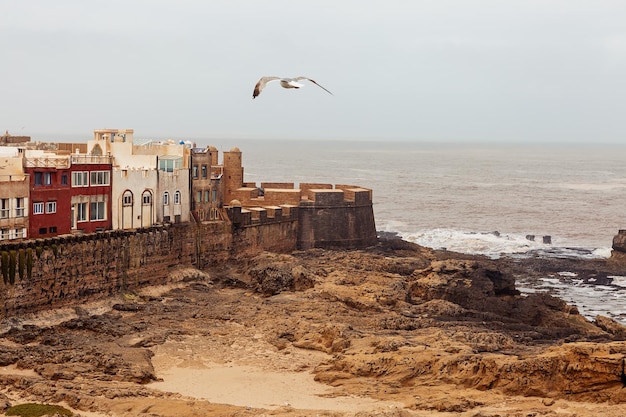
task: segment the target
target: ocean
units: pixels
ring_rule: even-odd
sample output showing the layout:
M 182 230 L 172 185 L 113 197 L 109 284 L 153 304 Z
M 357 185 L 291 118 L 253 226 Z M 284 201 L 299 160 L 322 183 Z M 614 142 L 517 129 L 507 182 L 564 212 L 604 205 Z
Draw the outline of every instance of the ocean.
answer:
M 198 146 L 214 145 L 222 152 L 236 145 L 242 152 L 245 180 L 249 182 L 293 182 L 314 182 L 357 185 L 372 189 L 377 231 L 398 233 L 404 239 L 424 246 L 492 257 L 509 256 L 523 257 L 531 255 L 583 258 L 601 258 L 610 256 L 613 236 L 626 227 L 626 145 L 541 144 L 421 143 L 381 141 L 237 140 L 218 140 L 211 143 L 198 142 Z M 555 276 L 548 276 L 541 286 L 517 283 L 523 292 L 548 291 L 575 305 L 589 318 L 604 314 L 626 323 L 626 274 L 614 277 L 613 285 L 596 286 L 583 283 L 566 270 Z

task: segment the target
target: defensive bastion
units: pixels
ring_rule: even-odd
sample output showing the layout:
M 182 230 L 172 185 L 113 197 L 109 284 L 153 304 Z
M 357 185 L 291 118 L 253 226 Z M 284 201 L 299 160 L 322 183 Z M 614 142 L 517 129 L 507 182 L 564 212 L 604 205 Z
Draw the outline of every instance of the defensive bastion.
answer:
M 74 234 L 45 239 L 38 239 L 0 245 L 0 263 L 2 274 L 0 285 L 0 317 L 7 317 L 53 308 L 68 306 L 145 286 L 163 284 L 181 279 L 177 270 L 191 267 L 201 269 L 235 259 L 249 257 L 264 251 L 286 253 L 296 250 L 316 247 L 346 249 L 367 247 L 377 242 L 371 190 L 354 186 L 321 184 L 302 184 L 297 189 L 291 184 L 262 183 L 260 188 L 248 183 L 232 189 L 230 204 L 223 206 L 221 220 L 196 222 L 193 217 L 190 223 L 160 225 L 144 229 L 107 231 L 90 234 Z

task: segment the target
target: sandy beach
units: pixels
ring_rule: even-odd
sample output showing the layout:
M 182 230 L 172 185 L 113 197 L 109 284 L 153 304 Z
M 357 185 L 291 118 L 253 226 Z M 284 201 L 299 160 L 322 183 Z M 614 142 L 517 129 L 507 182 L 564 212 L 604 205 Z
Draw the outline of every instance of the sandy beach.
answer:
M 290 347 L 278 353 L 275 347 L 253 337 L 246 342 L 233 342 L 231 349 L 249 352 L 236 359 L 229 354 L 220 355 L 215 352 L 223 342 L 216 342 L 210 338 L 189 337 L 177 342 L 168 342 L 154 348 L 155 355 L 152 360 L 157 376 L 164 380 L 147 385 L 152 388 L 212 402 L 254 408 L 275 409 L 281 407 L 291 407 L 304 410 L 361 411 L 368 410 L 402 408 L 404 404 L 388 401 L 379 401 L 369 398 L 342 395 L 337 389 L 315 381 L 310 369 L 327 356 L 323 353 Z M 229 362 L 212 362 L 211 357 L 225 359 Z

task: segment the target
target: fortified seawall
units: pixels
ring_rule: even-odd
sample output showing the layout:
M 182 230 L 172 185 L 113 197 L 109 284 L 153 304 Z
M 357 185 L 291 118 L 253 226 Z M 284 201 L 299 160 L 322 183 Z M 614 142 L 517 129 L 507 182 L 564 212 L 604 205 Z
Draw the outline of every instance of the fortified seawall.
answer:
M 37 239 L 0 245 L 0 269 L 3 277 L 0 283 L 0 317 L 9 317 L 49 309 L 75 305 L 79 302 L 94 300 L 145 286 L 165 284 L 182 278 L 174 271 L 185 268 L 203 269 L 229 261 L 253 256 L 263 251 L 286 253 L 296 250 L 316 247 L 353 249 L 373 245 L 377 241 L 371 197 L 368 191 L 309 190 L 310 199 L 298 206 L 291 205 L 245 208 L 236 205 L 224 208 L 227 220 L 165 225 L 131 231 L 108 231 L 89 234 L 68 235 L 45 239 Z

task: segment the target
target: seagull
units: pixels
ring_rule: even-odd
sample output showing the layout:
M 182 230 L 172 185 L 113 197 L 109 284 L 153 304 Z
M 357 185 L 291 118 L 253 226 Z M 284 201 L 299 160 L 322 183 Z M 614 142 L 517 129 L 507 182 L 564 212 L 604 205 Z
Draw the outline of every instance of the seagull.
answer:
M 272 76 L 264 76 L 259 80 L 255 86 L 253 94 L 253 99 L 260 95 L 261 91 L 265 87 L 267 83 L 278 80 L 280 81 L 280 85 L 284 88 L 290 89 L 293 88 L 297 89 L 305 85 L 300 83 L 297 81 L 307 80 L 313 83 L 326 91 L 332 95 L 332 93 L 328 90 L 319 84 L 315 81 L 307 77 L 301 76 L 294 78 L 284 78 Z

